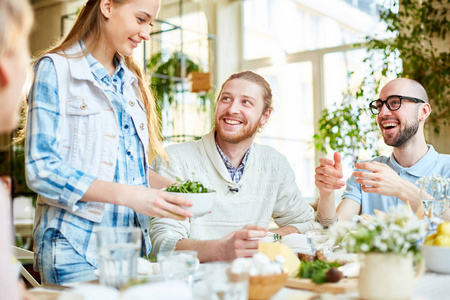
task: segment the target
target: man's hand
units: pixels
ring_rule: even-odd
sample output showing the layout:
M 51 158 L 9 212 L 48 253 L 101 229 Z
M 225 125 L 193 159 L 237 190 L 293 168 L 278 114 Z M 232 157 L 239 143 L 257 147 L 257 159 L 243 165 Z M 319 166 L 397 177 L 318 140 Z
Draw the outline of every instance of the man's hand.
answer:
M 359 184 L 361 184 L 361 189 L 367 193 L 375 193 L 387 196 L 391 196 L 401 198 L 401 191 L 405 186 L 409 186 L 410 182 L 402 178 L 391 168 L 385 164 L 374 161 L 373 162 L 361 163 L 356 163 L 355 168 L 369 171 L 371 172 L 361 171 L 355 171 L 353 174 Z
M 335 190 L 340 189 L 345 186 L 345 182 L 343 180 L 341 157 L 339 152 L 334 152 L 334 160 L 326 158 L 320 158 L 319 161 L 320 165 L 315 169 L 315 184 L 318 188 L 321 193 L 331 194 Z
M 232 260 L 239 257 L 250 257 L 257 252 L 258 245 L 259 241 L 258 238 L 264 238 L 267 233 L 267 229 L 256 225 L 247 225 L 240 230 L 231 233 L 224 237 L 221 241 L 224 246 L 224 255 L 223 260 L 227 261 Z

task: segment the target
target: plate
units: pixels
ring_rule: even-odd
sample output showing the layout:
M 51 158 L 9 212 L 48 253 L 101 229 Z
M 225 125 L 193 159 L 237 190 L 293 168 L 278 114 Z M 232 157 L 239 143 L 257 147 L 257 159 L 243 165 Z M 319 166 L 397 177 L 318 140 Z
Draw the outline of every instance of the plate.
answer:
M 138 257 L 137 267 L 138 279 L 146 279 L 150 281 L 156 281 L 163 280 L 163 276 L 160 272 L 159 265 L 157 262 L 151 262 L 143 258 Z M 93 272 L 96 277 L 99 277 L 100 273 L 99 274 L 99 269 L 97 269 Z
M 150 282 L 155 281 L 162 281 L 164 278 L 160 271 L 160 267 L 158 262 L 151 262 L 143 258 L 138 258 L 137 269 L 138 267 L 137 273 L 138 271 L 137 279 L 145 279 Z M 194 280 L 199 280 L 204 274 L 204 270 L 202 270 L 201 264 L 196 271 L 194 276 Z M 100 274 L 99 269 L 95 269 L 93 273 L 98 278 Z

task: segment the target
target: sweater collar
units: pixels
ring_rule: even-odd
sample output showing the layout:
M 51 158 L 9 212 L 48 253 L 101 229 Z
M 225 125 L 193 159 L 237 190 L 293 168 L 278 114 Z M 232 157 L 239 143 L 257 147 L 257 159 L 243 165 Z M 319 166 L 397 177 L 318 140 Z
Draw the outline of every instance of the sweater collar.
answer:
M 219 152 L 216 147 L 215 136 L 215 127 L 209 133 L 202 138 L 206 153 L 214 165 L 215 168 L 220 174 L 223 178 L 225 180 L 232 185 L 236 185 L 231 179 L 230 175 Z M 256 150 L 252 143 L 251 147 L 252 151 L 247 151 L 247 159 L 244 167 L 244 171 L 240 181 L 241 182 L 246 178 L 246 174 L 245 170 L 251 167 L 255 154 Z

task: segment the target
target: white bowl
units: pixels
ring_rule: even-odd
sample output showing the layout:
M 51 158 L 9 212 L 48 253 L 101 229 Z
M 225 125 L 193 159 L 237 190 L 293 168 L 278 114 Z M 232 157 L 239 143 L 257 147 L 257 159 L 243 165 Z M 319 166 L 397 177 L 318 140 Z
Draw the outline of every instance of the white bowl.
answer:
M 421 245 L 421 251 L 425 260 L 426 265 L 427 269 L 434 272 L 441 273 L 450 274 L 450 247 L 433 246 L 427 245 Z
M 194 215 L 193 217 L 200 217 L 210 212 L 211 212 L 216 200 L 216 192 L 202 193 L 184 193 L 168 192 L 180 196 L 189 200 L 193 203 L 193 207 L 185 207 L 187 210 L 192 211 Z

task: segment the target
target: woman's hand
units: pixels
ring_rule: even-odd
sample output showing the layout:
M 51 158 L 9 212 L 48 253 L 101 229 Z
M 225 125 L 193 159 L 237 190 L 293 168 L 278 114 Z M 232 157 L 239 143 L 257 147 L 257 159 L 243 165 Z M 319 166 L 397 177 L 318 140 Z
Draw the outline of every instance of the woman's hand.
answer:
M 141 214 L 155 217 L 170 218 L 178 220 L 184 220 L 193 216 L 194 214 L 181 206 L 189 207 L 193 205 L 192 202 L 182 197 L 156 189 L 148 188 L 144 186 L 132 186 L 95 179 L 92 183 L 81 201 L 85 201 L 109 203 L 126 206 Z
M 192 206 L 192 202 L 180 196 L 169 193 L 159 190 L 148 188 L 141 186 L 131 186 L 132 191 L 127 201 L 126 198 L 124 204 L 135 211 L 145 215 L 164 218 L 170 218 L 178 220 L 184 220 L 193 216 L 192 212 L 180 206 Z

